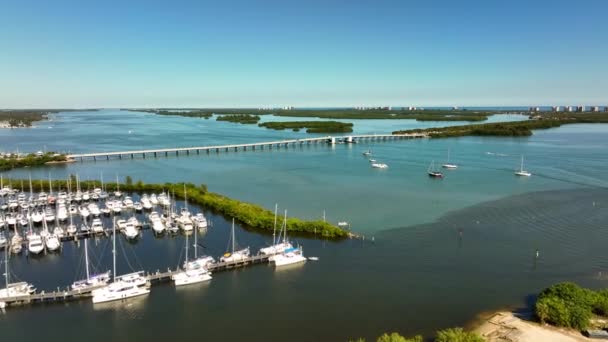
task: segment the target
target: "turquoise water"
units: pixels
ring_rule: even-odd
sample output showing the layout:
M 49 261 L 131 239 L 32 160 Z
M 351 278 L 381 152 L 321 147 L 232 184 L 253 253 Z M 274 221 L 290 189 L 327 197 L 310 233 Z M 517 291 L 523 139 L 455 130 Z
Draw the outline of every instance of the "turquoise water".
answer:
M 328 221 L 350 221 L 354 230 L 375 237 L 375 243 L 350 240 L 336 243 L 297 238 L 308 255 L 320 256 L 320 262 L 309 262 L 300 268 L 279 272 L 265 266 L 217 274 L 208 286 L 177 292 L 170 284 L 154 288 L 150 297 L 100 310 L 85 302 L 17 309 L 0 316 L 0 327 L 8 338 L 90 340 L 159 338 L 233 340 L 246 336 L 252 340 L 343 340 L 358 336 L 373 337 L 385 331 L 429 334 L 436 329 L 466 323 L 481 311 L 526 304 L 527 296 L 558 280 L 574 280 L 593 288 L 606 285 L 599 272 L 607 272 L 607 210 L 608 125 L 582 124 L 541 131 L 528 138 L 472 137 L 310 147 L 186 156 L 89 162 L 8 172 L 5 176 L 44 178 L 62 178 L 74 172 L 85 178 L 128 176 L 149 182 L 188 181 L 207 184 L 210 190 L 273 208 L 276 202 L 295 216 L 319 219 L 325 210 Z M 306 134 L 276 131 L 215 121 L 112 111 L 97 113 L 64 113 L 32 130 L 0 131 L 1 149 L 38 150 L 46 144 L 48 150 L 91 151 L 263 141 Z M 68 244 L 60 256 L 13 260 L 15 273 L 47 290 L 73 282 L 79 250 Z M 127 245 L 127 251 L 148 270 L 175 267 L 182 243 L 181 237 L 161 240 L 146 236 L 135 245 Z M 201 241 L 216 255 L 226 248 L 229 221 L 212 214 L 215 225 Z M 370 133 L 417 127 L 428 123 L 363 120 L 355 122 L 355 132 Z M 459 169 L 447 172 L 444 180 L 429 179 L 425 173 L 430 162 L 446 160 L 448 147 Z M 240 242 L 258 248 L 269 242 L 270 236 L 239 229 Z M 371 147 L 375 158 L 390 165 L 386 170 L 372 169 L 361 153 Z M 523 153 L 531 178 L 517 178 L 513 174 Z M 74 329 L 69 335 L 56 327 L 67 321 Z M 536 261 L 532 255 L 538 247 L 542 256 Z M 26 329 L 34 320 L 41 329 Z M 514 116 L 500 116 L 492 119 L 518 119 Z M 99 241 L 99 255 L 107 242 Z

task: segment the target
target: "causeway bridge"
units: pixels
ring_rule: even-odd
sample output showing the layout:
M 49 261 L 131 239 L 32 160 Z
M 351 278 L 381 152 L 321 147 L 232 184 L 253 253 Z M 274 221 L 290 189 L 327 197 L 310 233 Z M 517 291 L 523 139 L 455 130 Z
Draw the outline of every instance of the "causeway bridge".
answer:
M 215 152 L 243 151 L 261 149 L 284 148 L 315 144 L 322 144 L 333 145 L 337 143 L 356 143 L 360 141 L 383 141 L 422 138 L 427 138 L 429 135 L 422 133 L 409 133 L 407 134 L 373 134 L 359 135 L 337 136 L 328 136 L 283 140 L 264 142 L 238 144 L 220 145 L 192 147 L 183 147 L 141 150 L 72 154 L 66 155 L 69 159 L 82 161 L 87 160 L 91 160 L 116 158 L 120 159 L 127 158 L 134 158 L 138 155 L 145 159 L 148 155 L 153 157 L 185 154 L 185 155 Z

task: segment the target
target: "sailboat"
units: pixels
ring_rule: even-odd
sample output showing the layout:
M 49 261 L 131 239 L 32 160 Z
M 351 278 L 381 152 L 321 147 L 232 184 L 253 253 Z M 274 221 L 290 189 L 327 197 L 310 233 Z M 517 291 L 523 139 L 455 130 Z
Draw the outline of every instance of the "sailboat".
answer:
M 363 156 L 371 156 L 372 154 L 372 153 L 371 149 L 367 149 L 369 150 L 363 152 L 363 154 L 362 152 Z
M 294 248 L 288 240 L 287 237 L 287 211 L 285 211 L 284 221 L 283 223 L 282 230 L 283 238 L 282 245 L 286 247 L 279 251 L 268 259 L 274 263 L 275 267 L 279 267 L 298 263 L 305 262 L 306 258 L 303 256 L 303 252 L 301 248 Z M 281 236 L 281 231 L 279 235 L 279 241 Z
M 458 168 L 458 165 L 450 162 L 450 149 L 448 149 L 448 155 L 447 162 L 441 166 L 444 168 L 447 169 L 454 169 Z
M 273 255 L 279 253 L 281 253 L 286 250 L 293 247 L 291 243 L 285 238 L 284 238 L 282 242 L 280 238 L 282 229 L 281 230 L 278 239 L 275 239 L 276 228 L 277 224 L 277 213 L 278 205 L 275 205 L 275 214 L 273 234 L 273 243 L 271 246 L 259 249 L 261 254 L 269 255 Z M 286 210 L 285 212 L 285 218 L 286 216 Z
M 221 262 L 231 262 L 243 260 L 249 257 L 250 253 L 249 247 L 236 251 L 235 250 L 235 244 L 236 246 L 235 237 L 235 232 L 234 219 L 233 217 L 231 234 L 232 248 L 231 252 L 225 253 L 220 259 Z
M 184 268 L 181 272 L 175 274 L 170 278 L 175 282 L 175 286 L 180 286 L 198 283 L 211 280 L 212 278 L 209 271 L 207 269 L 205 264 L 201 263 L 197 258 L 196 252 L 197 248 L 197 238 L 198 232 L 194 232 L 195 240 L 194 246 L 195 250 L 195 259 L 193 262 L 189 262 L 188 257 L 189 242 L 188 238 L 188 234 L 186 234 L 186 248 Z
M 116 222 L 113 222 L 113 282 L 100 288 L 91 291 L 93 296 L 92 300 L 94 304 L 126 299 L 147 294 L 150 293 L 149 287 L 142 271 L 129 274 L 118 277 L 116 275 Z
M 72 290 L 85 291 L 91 290 L 107 284 L 110 279 L 110 271 L 105 272 L 100 274 L 90 275 L 89 265 L 88 250 L 88 239 L 84 239 L 85 265 L 86 279 L 81 280 L 74 282 L 71 286 Z
M 73 235 L 77 233 L 77 229 L 76 225 L 74 225 L 73 221 L 73 217 L 70 213 L 69 217 L 70 223 L 67 228 L 66 230 L 69 235 Z
M 35 292 L 36 290 L 33 285 L 26 282 L 10 283 L 9 260 L 9 256 L 8 249 L 5 249 L 5 256 L 4 260 L 5 266 L 4 274 L 5 278 L 5 288 L 0 290 L 0 304 L 5 304 L 1 299 L 13 297 L 29 295 Z
M 429 177 L 438 178 L 443 178 L 443 174 L 435 168 L 435 166 L 434 161 L 432 161 L 427 171 Z
M 521 159 L 520 167 L 519 171 L 515 171 L 515 175 L 519 176 L 530 177 L 532 174 L 529 172 L 524 170 L 523 166 L 524 164 L 524 157 L 522 154 Z
M 54 251 L 58 250 L 61 246 L 61 244 L 59 238 L 55 233 L 51 233 L 48 231 L 48 227 L 46 221 L 44 221 L 43 224 L 43 232 L 46 232 L 45 237 L 45 242 L 46 248 L 50 251 Z
M 119 184 L 118 175 L 116 175 L 116 188 L 117 186 L 115 193 L 114 191 L 114 195 L 116 198 L 120 198 L 122 195 L 121 191 L 120 193 Z

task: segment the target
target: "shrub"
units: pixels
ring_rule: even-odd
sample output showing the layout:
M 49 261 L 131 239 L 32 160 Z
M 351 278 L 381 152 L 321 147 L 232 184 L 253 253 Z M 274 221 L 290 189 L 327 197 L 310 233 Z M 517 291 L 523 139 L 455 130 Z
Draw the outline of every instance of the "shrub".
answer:
M 437 335 L 436 342 L 482 342 L 485 340 L 480 336 L 473 332 L 469 332 L 465 331 L 461 328 L 451 328 L 439 331 L 438 331 Z

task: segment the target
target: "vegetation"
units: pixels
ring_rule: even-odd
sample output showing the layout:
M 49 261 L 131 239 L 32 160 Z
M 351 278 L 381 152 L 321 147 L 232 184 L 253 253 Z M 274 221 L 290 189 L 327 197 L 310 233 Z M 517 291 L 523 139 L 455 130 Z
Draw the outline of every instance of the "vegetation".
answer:
M 259 124 L 259 126 L 277 130 L 291 129 L 294 131 L 298 131 L 303 128 L 307 129 L 306 133 L 347 133 L 352 132 L 353 123 L 348 123 L 333 121 L 295 121 L 293 122 L 267 122 Z
M 184 186 L 185 186 L 189 203 L 201 205 L 227 217 L 232 218 L 249 228 L 253 229 L 270 231 L 274 230 L 274 213 L 257 205 L 232 199 L 222 195 L 207 191 L 207 187 L 203 185 L 198 186 L 188 183 L 145 184 L 141 181 L 134 182 L 129 176 L 124 184 L 118 184 L 121 191 L 144 193 L 154 192 L 158 193 L 164 191 L 174 194 L 177 198 L 184 198 Z M 287 218 L 287 228 L 288 232 L 307 234 L 329 239 L 348 238 L 349 232 L 322 220 L 306 221 L 296 218 Z M 97 181 L 80 181 L 81 188 L 90 189 L 97 187 L 101 187 L 101 183 Z M 48 180 L 35 180 L 33 186 L 35 191 L 44 190 L 48 185 Z M 52 183 L 53 189 L 67 189 L 67 181 L 55 179 Z M 106 191 L 113 191 L 117 189 L 117 183 L 105 183 Z M 22 180 L 10 180 L 10 186 L 17 188 L 23 182 L 30 182 Z
M 219 121 L 226 121 L 235 123 L 248 124 L 257 124 L 260 119 L 260 116 L 256 115 L 244 114 L 225 114 L 227 115 L 222 115 L 218 116 L 216 120 Z
M 487 119 L 487 116 L 499 113 L 494 111 L 447 110 L 447 109 L 410 110 L 406 108 L 396 109 L 366 109 L 362 110 L 354 109 L 336 109 L 314 110 L 299 110 L 295 109 L 289 110 L 274 110 L 269 112 L 277 116 L 296 117 L 313 117 L 335 119 L 414 119 L 420 121 L 482 121 Z
M 564 124 L 583 123 L 608 123 L 608 114 L 597 113 L 599 114 L 580 114 L 564 115 L 560 114 L 550 115 L 544 115 L 534 120 L 496 123 L 477 124 L 447 127 L 396 131 L 392 134 L 417 133 L 425 133 L 433 138 L 471 136 L 529 136 L 533 134 L 531 130 L 538 129 L 546 129 L 560 126 Z
M 437 332 L 436 342 L 482 342 L 485 340 L 476 333 L 464 331 L 462 328 L 451 328 L 449 329 L 441 330 Z M 385 333 L 376 339 L 377 342 L 423 342 L 424 340 L 421 335 L 417 335 L 411 338 L 407 338 L 397 333 L 394 332 L 389 334 Z M 360 338 L 356 340 L 351 340 L 351 342 L 365 342 L 366 339 Z
M 9 111 L 0 111 L 0 123 L 5 122 L 7 127 L 31 127 L 32 123 L 38 121 L 46 120 L 48 116 L 52 111 L 48 111 L 18 110 L 11 110 Z
M 15 168 L 26 167 L 30 167 L 41 166 L 46 164 L 50 162 L 63 162 L 67 161 L 66 155 L 53 153 L 54 152 L 49 152 L 42 155 L 33 154 L 29 154 L 25 156 L 21 156 L 13 155 L 4 157 L 0 157 L 0 171 L 5 171 L 10 170 Z
M 608 290 L 593 291 L 593 290 L 582 288 L 575 284 L 568 282 L 564 282 L 552 286 L 542 291 L 537 300 L 535 307 L 536 314 L 540 321 L 558 326 L 584 330 L 589 326 L 590 320 L 593 314 L 608 317 Z

